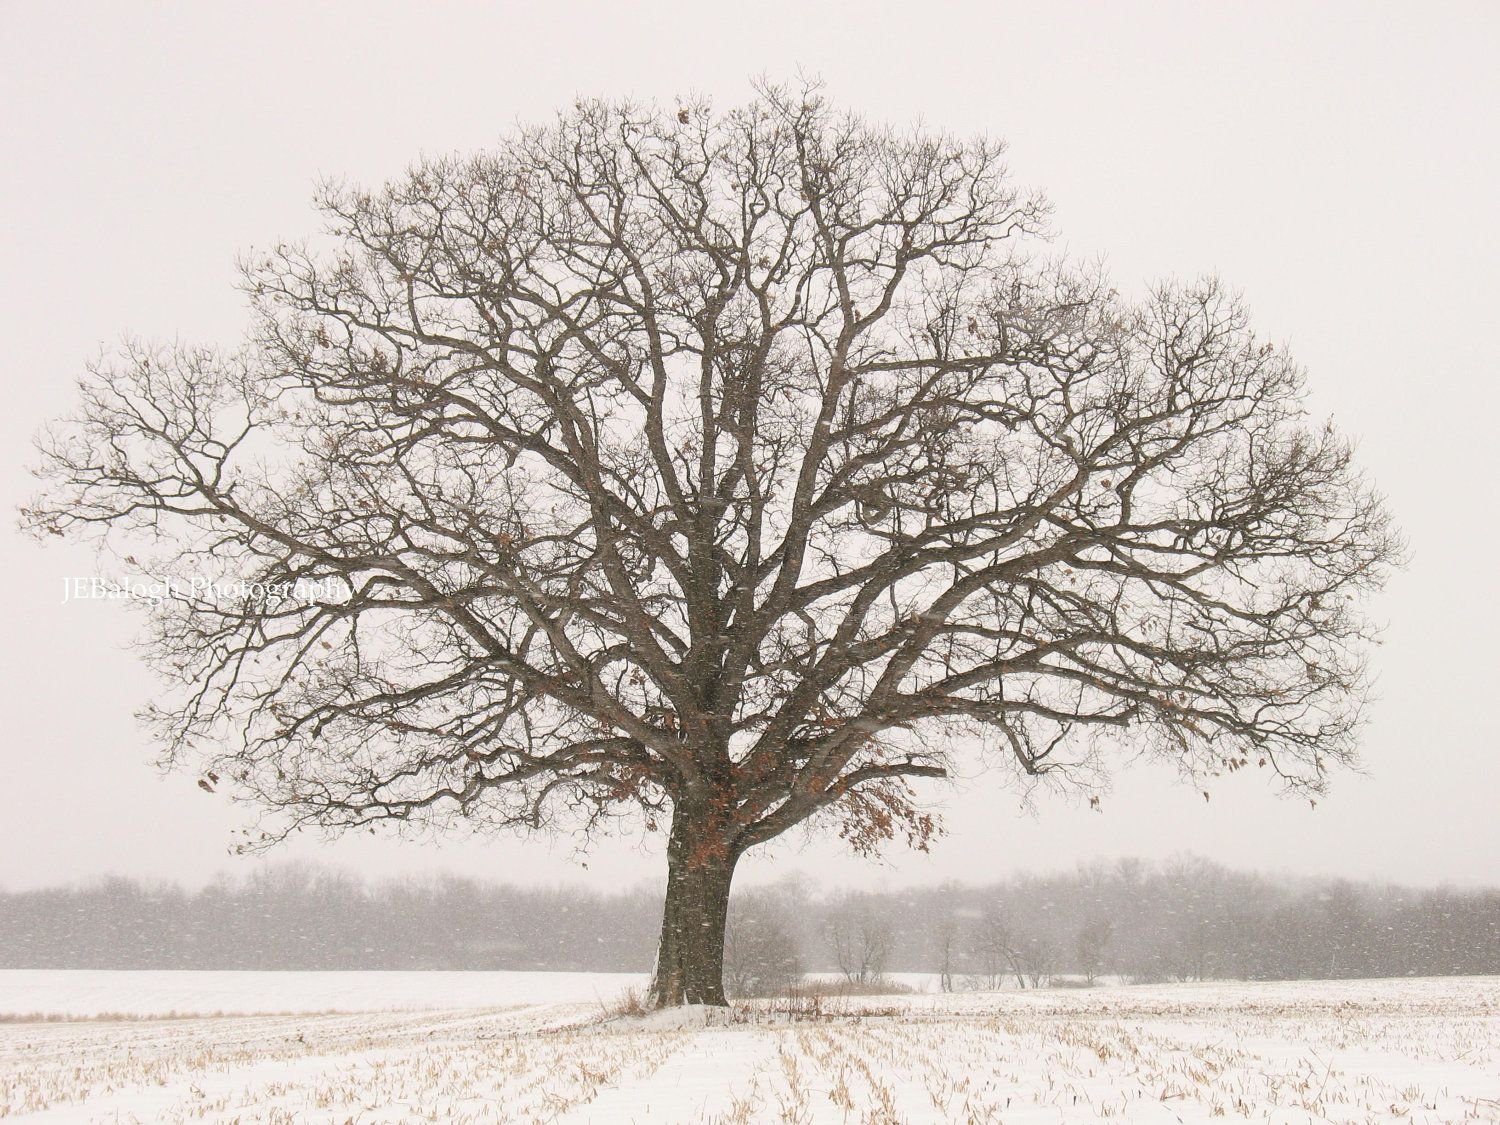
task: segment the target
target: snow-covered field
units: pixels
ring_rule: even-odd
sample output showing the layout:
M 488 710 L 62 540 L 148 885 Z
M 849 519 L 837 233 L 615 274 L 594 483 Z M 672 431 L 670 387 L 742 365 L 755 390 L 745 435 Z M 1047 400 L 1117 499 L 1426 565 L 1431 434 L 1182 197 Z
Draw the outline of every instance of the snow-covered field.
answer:
M 0 1018 L 28 1014 L 91 1018 L 103 1014 L 135 1016 L 228 1015 L 490 1008 L 553 1002 L 612 1002 L 628 989 L 644 986 L 647 977 L 627 974 L 596 974 L 561 972 L 193 971 L 0 970 Z
M 1500 1121 L 1500 978 L 1121 987 L 1033 992 L 926 994 L 825 1001 L 819 1018 L 753 1009 L 739 1011 L 729 1026 L 675 1027 L 657 1017 L 605 1019 L 605 1006 L 639 978 L 576 974 L 476 973 L 70 973 L 0 972 L 0 1117 L 54 1121 L 453 1122 L 1064 1122 L 1187 1123 L 1223 1118 L 1263 1122 Z M 132 1013 L 133 1019 L 15 1020 L 14 1013 Z M 281 1012 L 160 1019 L 162 1012 Z

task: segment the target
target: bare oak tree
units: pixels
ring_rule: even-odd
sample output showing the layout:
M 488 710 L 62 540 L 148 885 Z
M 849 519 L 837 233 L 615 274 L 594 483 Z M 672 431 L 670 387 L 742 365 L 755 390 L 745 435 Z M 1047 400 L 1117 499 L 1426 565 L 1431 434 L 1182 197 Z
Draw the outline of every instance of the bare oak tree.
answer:
M 1240 303 L 1212 280 L 1124 299 L 1098 274 L 1038 258 L 1046 206 L 1011 183 L 998 142 L 882 128 L 832 110 L 816 90 L 767 90 L 736 111 L 588 102 L 475 158 L 426 159 L 380 191 L 322 187 L 323 236 L 253 254 L 242 266 L 254 327 L 238 351 L 130 344 L 83 380 L 81 410 L 40 437 L 44 493 L 22 516 L 38 534 L 100 531 L 113 551 L 144 550 L 158 573 L 228 575 L 264 583 L 241 598 L 187 587 L 150 614 L 144 651 L 179 687 L 149 709 L 167 761 L 268 810 L 251 847 L 298 829 L 367 830 L 379 824 L 588 829 L 623 813 L 667 829 L 669 870 L 654 1001 L 723 1003 L 721 957 L 730 880 L 739 857 L 801 823 L 824 821 L 861 851 L 900 837 L 922 847 L 934 830 L 910 782 L 944 776 L 959 752 L 1077 785 L 1099 784 L 1111 753 L 1156 753 L 1194 776 L 1258 764 L 1291 791 L 1319 792 L 1330 766 L 1353 759 L 1369 629 L 1357 606 L 1399 548 L 1341 436 L 1304 418 L 1302 372 L 1285 353 L 1253 336 Z

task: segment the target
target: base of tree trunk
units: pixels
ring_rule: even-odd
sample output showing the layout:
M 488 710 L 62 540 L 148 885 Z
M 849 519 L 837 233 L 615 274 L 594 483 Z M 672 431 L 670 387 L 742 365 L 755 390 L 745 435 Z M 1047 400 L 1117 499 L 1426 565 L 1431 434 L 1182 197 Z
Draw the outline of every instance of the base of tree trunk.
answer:
M 675 808 L 668 848 L 668 879 L 658 957 L 648 1003 L 655 1009 L 692 1005 L 728 1006 L 723 983 L 724 946 L 730 888 L 736 859 L 717 832 L 711 816 L 695 816 L 692 808 L 681 805 Z

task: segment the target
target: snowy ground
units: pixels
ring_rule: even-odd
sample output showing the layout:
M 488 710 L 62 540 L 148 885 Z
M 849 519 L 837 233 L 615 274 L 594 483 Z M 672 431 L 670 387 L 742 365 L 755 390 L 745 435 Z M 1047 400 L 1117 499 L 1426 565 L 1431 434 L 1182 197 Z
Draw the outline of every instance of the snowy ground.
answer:
M 0 970 L 0 1018 L 29 1014 L 76 1017 L 116 1014 L 132 1016 L 228 1015 L 490 1008 L 553 1002 L 612 1002 L 628 989 L 643 986 L 647 977 L 627 974 L 596 974 L 561 972 L 193 971 Z
M 730 1026 L 673 1027 L 658 1018 L 604 1020 L 603 1006 L 636 978 L 574 974 L 346 973 L 0 973 L 0 1014 L 132 1012 L 137 1018 L 0 1021 L 0 1117 L 51 1121 L 472 1122 L 1061 1122 L 1190 1123 L 1220 1118 L 1278 1122 L 1500 1122 L 1500 978 L 1273 984 L 1217 984 L 876 997 L 826 1003 L 818 1020 L 742 1010 Z M 159 1018 L 159 1012 L 257 1011 L 320 1013 Z

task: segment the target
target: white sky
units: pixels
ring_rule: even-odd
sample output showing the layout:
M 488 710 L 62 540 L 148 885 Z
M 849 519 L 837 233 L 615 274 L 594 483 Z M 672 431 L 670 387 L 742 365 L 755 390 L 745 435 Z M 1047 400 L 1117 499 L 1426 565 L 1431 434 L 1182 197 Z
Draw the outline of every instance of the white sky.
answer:
M 975 880 L 1099 856 L 1198 853 L 1237 866 L 1425 882 L 1500 883 L 1500 752 L 1491 707 L 1497 690 L 1496 365 L 1500 4 L 1010 4 L 678 4 L 0 3 L 0 326 L 6 391 L 0 497 L 10 512 L 30 495 L 29 438 L 45 418 L 67 411 L 81 362 L 124 334 L 234 343 L 246 322 L 231 270 L 236 251 L 314 230 L 310 186 L 323 173 L 376 184 L 420 154 L 481 148 L 514 122 L 543 118 L 581 93 L 657 97 L 700 91 L 727 105 L 748 97 L 750 75 L 821 74 L 833 98 L 875 117 L 1006 136 L 1017 178 L 1049 191 L 1063 248 L 1106 259 L 1121 286 L 1215 270 L 1248 296 L 1260 330 L 1286 341 L 1311 372 L 1318 406 L 1352 434 L 1411 542 L 1413 561 L 1375 608 L 1390 627 L 1377 659 L 1382 699 L 1366 738 L 1367 777 L 1345 776 L 1318 809 L 1272 798 L 1253 771 L 1217 783 L 1211 803 L 1157 769 L 1121 776 L 1101 815 L 1057 799 L 1022 817 L 1016 796 L 979 777 L 943 800 L 949 832 L 929 857 L 894 850 L 884 866 L 852 860 L 833 843 L 785 846 L 741 870 L 756 880 L 796 867 L 825 880 L 873 885 L 948 878 Z M 95 572 L 88 551 L 21 540 L 8 519 L 1 574 L 5 595 L 0 886 L 13 888 L 120 873 L 196 881 L 251 863 L 225 854 L 237 813 L 182 775 L 159 779 L 131 713 L 154 689 L 125 646 L 134 624 L 116 602 L 61 603 L 63 577 Z M 603 841 L 580 869 L 566 840 L 401 844 L 364 838 L 326 846 L 308 840 L 283 851 L 380 875 L 442 868 L 517 881 L 582 880 L 601 888 L 660 875 L 660 855 L 629 840 Z

